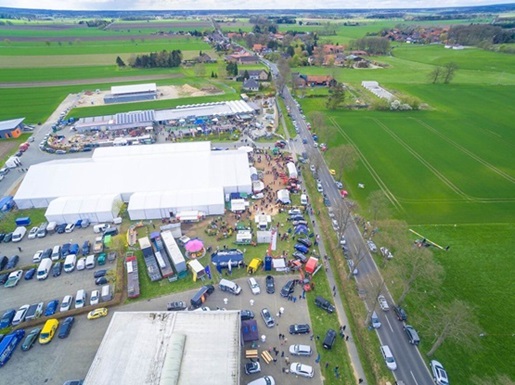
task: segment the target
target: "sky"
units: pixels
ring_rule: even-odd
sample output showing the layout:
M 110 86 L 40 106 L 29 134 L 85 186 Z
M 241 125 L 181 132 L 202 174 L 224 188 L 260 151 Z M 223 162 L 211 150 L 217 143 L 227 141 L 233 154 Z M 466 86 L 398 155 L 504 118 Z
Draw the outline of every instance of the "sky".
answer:
M 0 7 L 9 7 L 66 10 L 211 10 L 228 9 L 232 10 L 275 9 L 345 9 L 404 8 L 421 8 L 467 6 L 502 4 L 514 3 L 514 0 L 448 0 L 444 1 L 440 0 L 322 0 L 243 0 L 76 0 L 72 1 L 66 0 L 18 0 L 14 2 L 10 0 L 0 0 Z

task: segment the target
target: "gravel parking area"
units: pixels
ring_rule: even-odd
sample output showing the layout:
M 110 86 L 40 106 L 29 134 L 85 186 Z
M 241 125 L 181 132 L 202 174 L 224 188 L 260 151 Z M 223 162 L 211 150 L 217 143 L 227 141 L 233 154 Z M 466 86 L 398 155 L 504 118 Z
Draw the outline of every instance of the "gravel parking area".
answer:
M 257 349 L 261 351 L 275 347 L 279 350 L 276 363 L 267 364 L 261 359 L 262 373 L 247 376 L 244 372 L 245 350 L 251 348 L 248 344 L 242 347 L 241 368 L 241 384 L 245 384 L 263 375 L 272 375 L 278 383 L 289 385 L 301 383 L 322 384 L 319 367 L 315 361 L 317 356 L 316 352 L 310 357 L 290 357 L 287 352 L 290 344 L 300 343 L 310 345 L 315 349 L 314 341 L 310 341 L 310 335 L 291 336 L 288 332 L 288 326 L 293 323 L 307 323 L 311 325 L 305 300 L 289 301 L 281 297 L 279 293 L 283 284 L 294 276 L 277 276 L 276 281 L 276 293 L 272 295 L 266 293 L 264 277 L 257 278 L 263 293 L 252 296 L 246 279 L 235 280 L 243 289 L 241 295 L 236 296 L 220 291 L 217 284 L 216 290 L 204 304 L 214 310 L 218 307 L 230 310 L 237 309 L 248 309 L 255 313 L 260 335 L 266 335 L 266 342 L 259 341 Z M 29 352 L 17 351 L 2 371 L 2 378 L 16 378 L 18 384 L 62 384 L 65 380 L 85 377 L 109 323 L 112 311 L 148 311 L 165 310 L 168 302 L 178 300 L 189 301 L 195 290 L 162 297 L 146 301 L 141 301 L 111 309 L 108 317 L 90 321 L 86 319 L 86 315 L 78 316 L 69 338 L 62 340 L 55 338 L 49 345 L 41 346 L 37 342 Z M 285 359 L 280 357 L 283 350 L 291 362 L 297 361 L 315 367 L 315 377 L 311 379 L 299 377 L 283 372 L 282 369 L 287 367 Z M 274 328 L 266 328 L 260 314 L 262 307 L 267 307 L 274 316 L 277 324 Z M 287 342 L 282 345 L 279 339 L 279 333 L 286 335 Z M 280 317 L 275 316 L 282 306 L 285 313 Z M 227 305 L 223 304 L 225 297 L 228 301 Z M 74 275 L 78 277 L 81 272 L 75 272 Z M 296 294 L 300 294 L 300 289 L 296 288 Z M 254 303 L 250 304 L 252 298 Z

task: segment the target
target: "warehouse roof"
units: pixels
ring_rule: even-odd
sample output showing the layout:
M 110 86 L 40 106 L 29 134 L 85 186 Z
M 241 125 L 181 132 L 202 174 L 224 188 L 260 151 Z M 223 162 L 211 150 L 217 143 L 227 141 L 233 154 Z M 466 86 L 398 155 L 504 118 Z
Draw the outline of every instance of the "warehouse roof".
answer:
M 111 95 L 121 95 L 137 93 L 152 92 L 157 92 L 156 83 L 150 83 L 146 84 L 137 84 L 133 85 L 115 86 L 111 86 Z
M 25 119 L 26 118 L 18 118 L 20 119 L 15 119 L 3 121 L 0 121 L 0 131 L 7 130 L 11 130 L 15 128 L 22 123 Z
M 220 385 L 239 385 L 240 331 L 240 316 L 238 311 L 218 311 L 206 312 L 193 311 L 189 312 L 115 312 L 86 377 L 84 381 L 85 385 L 135 384 L 158 385 L 164 383 L 173 383 L 179 385 L 201 384 Z
M 155 117 L 156 121 L 177 120 L 184 119 L 193 116 L 199 117 L 208 116 L 229 116 L 244 113 L 251 113 L 255 110 L 242 100 L 238 100 L 236 101 L 218 102 L 187 105 L 179 106 L 175 109 L 159 110 L 155 112 Z

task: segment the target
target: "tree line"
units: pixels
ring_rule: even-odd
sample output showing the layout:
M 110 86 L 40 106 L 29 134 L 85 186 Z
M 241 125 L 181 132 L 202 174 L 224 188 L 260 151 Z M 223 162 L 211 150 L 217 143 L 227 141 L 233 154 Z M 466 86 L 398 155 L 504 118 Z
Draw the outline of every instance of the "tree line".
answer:
M 360 50 L 365 51 L 372 55 L 384 55 L 390 52 L 390 42 L 388 39 L 381 37 L 364 37 L 350 42 L 350 47 L 355 50 Z
M 504 29 L 498 26 L 483 24 L 473 24 L 471 25 L 455 25 L 449 30 L 448 35 L 449 40 L 461 45 L 480 46 L 483 44 L 498 44 L 515 43 L 515 31 L 508 29 Z
M 128 65 L 134 68 L 167 68 L 180 67 L 182 60 L 182 52 L 179 50 L 174 50 L 170 51 L 164 50 L 160 52 L 153 52 L 149 54 L 145 54 L 141 55 L 133 56 L 128 60 Z M 119 67 L 123 67 L 126 65 L 121 58 L 117 56 L 116 63 Z

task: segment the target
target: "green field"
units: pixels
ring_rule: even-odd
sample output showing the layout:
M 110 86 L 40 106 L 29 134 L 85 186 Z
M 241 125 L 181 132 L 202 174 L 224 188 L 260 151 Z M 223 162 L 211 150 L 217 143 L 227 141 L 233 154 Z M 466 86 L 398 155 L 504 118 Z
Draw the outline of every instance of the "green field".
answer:
M 335 75 L 364 96 L 367 92 L 360 87 L 361 80 L 377 80 L 387 89 L 400 94 L 414 96 L 429 106 L 427 110 L 402 112 L 356 111 L 326 111 L 324 98 L 307 98 L 299 100 L 307 117 L 313 111 L 322 111 L 326 118 L 325 126 L 315 128 L 322 142 L 328 143 L 327 159 L 331 168 L 339 169 L 337 147 L 348 142 L 358 149 L 360 157 L 357 168 L 350 172 L 344 171 L 344 180 L 352 198 L 366 208 L 368 193 L 381 189 L 389 199 L 394 217 L 406 220 L 413 229 L 439 244 L 452 246 L 449 252 L 435 252 L 435 258 L 445 267 L 445 278 L 438 297 L 422 300 L 408 296 L 407 305 L 412 322 L 422 335 L 421 353 L 425 354 L 431 346 L 432 336 L 428 335 L 422 314 L 440 301 L 446 303 L 455 298 L 464 300 L 473 306 L 481 328 L 485 333 L 476 350 L 470 351 L 448 341 L 436 352 L 435 358 L 444 362 L 452 383 L 470 384 L 474 376 L 484 378 L 504 374 L 514 380 L 515 371 L 510 363 L 515 360 L 515 344 L 505 344 L 512 338 L 513 323 L 506 311 L 514 308 L 513 281 L 514 261 L 512 257 L 515 244 L 513 233 L 515 222 L 515 172 L 513 152 L 515 144 L 513 96 L 515 92 L 515 57 L 473 49 L 458 51 L 446 50 L 441 46 L 418 46 L 400 45 L 394 49 L 394 57 L 375 59 L 391 64 L 387 69 L 369 70 L 336 69 Z M 451 84 L 430 84 L 426 77 L 431 68 L 453 60 L 460 68 Z M 305 73 L 329 73 L 327 68 L 296 68 Z M 393 282 L 390 287 L 395 297 L 400 291 Z M 358 183 L 365 183 L 365 189 L 357 188 Z

